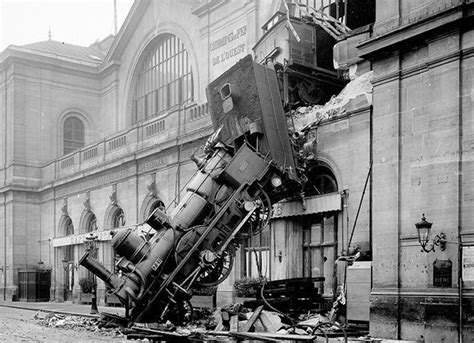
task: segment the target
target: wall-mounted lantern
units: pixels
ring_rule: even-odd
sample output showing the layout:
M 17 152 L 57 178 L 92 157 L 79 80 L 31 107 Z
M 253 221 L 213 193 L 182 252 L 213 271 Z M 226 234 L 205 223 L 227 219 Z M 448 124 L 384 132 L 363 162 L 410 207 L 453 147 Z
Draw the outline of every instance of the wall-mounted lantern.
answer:
M 433 238 L 433 242 L 429 245 L 429 237 L 431 229 L 433 223 L 426 221 L 425 215 L 423 214 L 420 222 L 415 224 L 418 234 L 418 239 L 423 251 L 428 253 L 435 250 L 435 246 L 439 246 L 442 252 L 446 247 L 446 236 L 443 232 Z
M 63 259 L 62 262 L 63 269 L 67 272 L 68 271 L 70 267 L 68 266 L 71 264 L 73 269 L 77 270 L 78 268 L 78 267 L 77 263 L 71 263 L 73 262 L 66 259 Z M 43 261 L 42 263 L 44 263 Z M 39 265 L 39 262 L 38 263 Z

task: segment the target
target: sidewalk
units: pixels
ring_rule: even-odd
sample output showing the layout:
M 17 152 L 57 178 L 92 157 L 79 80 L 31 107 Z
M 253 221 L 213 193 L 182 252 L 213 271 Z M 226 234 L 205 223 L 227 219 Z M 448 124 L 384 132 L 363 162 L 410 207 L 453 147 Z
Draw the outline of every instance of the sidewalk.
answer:
M 6 301 L 0 300 L 0 307 L 7 307 L 23 309 L 35 311 L 51 312 L 56 313 L 68 315 L 78 315 L 83 316 L 94 317 L 98 318 L 100 315 L 94 315 L 90 314 L 91 308 L 91 304 L 75 304 L 71 302 L 32 302 Z M 125 308 L 117 307 L 97 306 L 100 313 L 104 312 L 122 316 L 125 314 Z

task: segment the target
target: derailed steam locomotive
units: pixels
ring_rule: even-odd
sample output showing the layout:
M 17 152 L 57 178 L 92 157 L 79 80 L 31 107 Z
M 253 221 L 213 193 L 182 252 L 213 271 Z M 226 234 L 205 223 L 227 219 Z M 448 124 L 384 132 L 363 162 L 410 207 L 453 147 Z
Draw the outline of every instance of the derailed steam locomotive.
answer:
M 146 239 L 129 230 L 119 231 L 112 237 L 113 250 L 121 257 L 116 263 L 117 274 L 112 273 L 87 253 L 82 258 L 80 263 L 104 281 L 115 295 L 126 305 L 129 322 L 140 322 L 170 320 L 176 322 L 183 320 L 190 312 L 191 289 L 197 285 L 204 286 L 216 285 L 224 280 L 230 273 L 236 249 L 244 238 L 260 232 L 269 222 L 273 203 L 301 189 L 301 179 L 298 175 L 297 163 L 280 98 L 278 82 L 274 71 L 253 62 L 250 55 L 241 60 L 207 87 L 207 97 L 215 131 L 204 146 L 202 156 L 192 156 L 198 169 L 186 187 L 186 194 L 169 215 L 157 208 L 145 222 L 157 231 L 152 237 Z

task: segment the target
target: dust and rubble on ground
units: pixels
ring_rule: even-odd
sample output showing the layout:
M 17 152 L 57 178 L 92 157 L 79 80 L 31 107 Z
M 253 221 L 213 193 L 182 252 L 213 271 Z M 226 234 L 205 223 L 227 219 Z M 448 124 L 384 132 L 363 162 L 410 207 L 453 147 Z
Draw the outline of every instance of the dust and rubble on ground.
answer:
M 107 336 L 121 337 L 125 337 L 125 336 L 118 327 L 112 327 L 105 325 L 97 318 L 86 317 L 77 315 L 68 315 L 50 312 L 39 311 L 34 315 L 34 319 L 42 326 L 65 329 L 71 329 L 77 331 L 87 331 Z
M 333 321 L 323 314 L 307 312 L 293 319 L 282 313 L 264 310 L 264 306 L 262 305 L 253 310 L 239 304 L 214 309 L 202 308 L 195 309 L 191 319 L 186 325 L 178 326 L 169 322 L 163 323 L 136 323 L 131 327 L 110 319 L 107 314 L 102 313 L 100 319 L 73 315 L 39 312 L 34 317 L 41 325 L 57 328 L 89 331 L 103 335 L 133 339 L 147 339 L 151 341 L 188 341 L 226 339 L 269 341 L 279 341 L 283 340 L 317 342 L 328 342 L 330 337 L 334 342 L 351 342 L 356 341 L 375 342 L 364 329 L 351 329 Z

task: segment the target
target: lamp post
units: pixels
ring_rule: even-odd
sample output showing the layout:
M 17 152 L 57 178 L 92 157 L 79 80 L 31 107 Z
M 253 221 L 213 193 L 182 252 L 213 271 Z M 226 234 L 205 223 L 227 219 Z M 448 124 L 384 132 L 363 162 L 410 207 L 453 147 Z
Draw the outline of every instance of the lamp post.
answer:
M 90 235 L 85 238 L 86 250 L 93 258 L 97 258 L 97 252 L 98 248 L 97 243 L 98 236 L 97 236 L 92 233 L 90 233 Z M 90 314 L 98 314 L 99 312 L 97 306 L 97 284 L 95 275 L 93 275 L 93 284 L 91 302 L 91 310 Z
M 423 214 L 420 222 L 415 224 L 418 234 L 418 239 L 423 251 L 428 253 L 432 251 L 435 252 L 435 246 L 439 246 L 442 252 L 446 247 L 446 237 L 445 233 L 441 233 L 437 235 L 433 238 L 433 242 L 428 247 L 430 231 L 433 223 L 426 220 L 425 214 Z

